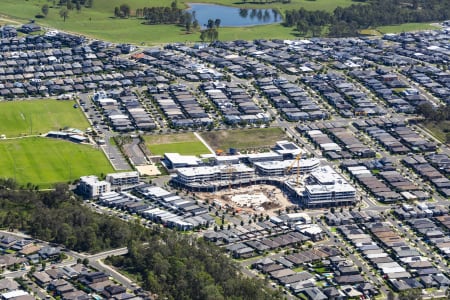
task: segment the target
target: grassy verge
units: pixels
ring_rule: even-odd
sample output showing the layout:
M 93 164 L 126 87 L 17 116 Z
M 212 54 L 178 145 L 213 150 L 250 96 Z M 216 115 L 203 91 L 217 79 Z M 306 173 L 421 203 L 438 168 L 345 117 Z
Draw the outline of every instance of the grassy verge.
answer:
M 287 139 L 281 128 L 262 128 L 256 129 L 232 130 L 214 131 L 201 133 L 202 138 L 215 150 L 220 149 L 227 150 L 230 148 L 235 148 L 241 150 L 272 147 L 276 141 Z
M 108 173 L 114 171 L 112 167 L 101 150 L 96 149 L 88 145 L 82 145 L 60 140 L 35 137 L 0 141 L 0 176 L 7 178 L 15 178 L 20 184 L 31 183 L 38 185 L 43 188 L 50 187 L 53 183 L 72 181 L 84 175 L 99 175 Z

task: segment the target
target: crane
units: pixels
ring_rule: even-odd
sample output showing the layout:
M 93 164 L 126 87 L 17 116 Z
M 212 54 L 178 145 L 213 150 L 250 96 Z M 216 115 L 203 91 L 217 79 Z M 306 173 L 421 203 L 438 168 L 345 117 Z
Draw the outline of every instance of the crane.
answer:
M 300 161 L 302 157 L 302 155 L 300 152 L 294 159 L 292 163 L 290 165 L 286 170 L 286 174 L 289 174 L 294 166 L 296 164 L 297 164 L 296 175 L 296 185 L 300 184 L 299 183 L 300 169 Z
M 232 187 L 232 183 L 234 179 L 233 173 L 235 170 L 235 168 L 229 163 L 227 166 L 226 170 L 229 181 L 229 189 L 230 191 Z

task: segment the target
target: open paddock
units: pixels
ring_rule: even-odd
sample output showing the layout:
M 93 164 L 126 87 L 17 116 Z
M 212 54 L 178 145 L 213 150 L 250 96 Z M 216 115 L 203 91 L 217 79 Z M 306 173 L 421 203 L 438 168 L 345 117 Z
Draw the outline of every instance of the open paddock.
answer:
M 164 155 L 164 153 L 178 153 L 184 155 L 197 155 L 210 153 L 206 146 L 192 133 L 184 133 L 180 134 L 154 135 L 144 136 L 145 143 L 150 152 L 154 155 Z
M 241 151 L 245 150 L 249 150 L 257 148 L 263 148 L 272 147 L 278 141 L 287 139 L 286 138 L 285 134 L 281 128 L 256 128 L 252 129 L 227 130 L 204 132 L 200 133 L 203 139 L 207 142 L 209 146 L 215 150 L 220 149 L 227 151 L 230 148 L 234 148 Z

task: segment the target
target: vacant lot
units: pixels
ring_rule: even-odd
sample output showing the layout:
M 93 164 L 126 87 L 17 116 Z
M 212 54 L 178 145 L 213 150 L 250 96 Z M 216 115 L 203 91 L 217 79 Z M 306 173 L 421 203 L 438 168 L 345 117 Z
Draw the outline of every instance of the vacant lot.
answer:
M 165 135 L 145 136 L 144 139 L 147 147 L 153 155 L 162 155 L 165 153 L 179 153 L 185 155 L 195 155 L 206 154 L 210 152 L 203 143 L 197 139 L 197 137 L 192 133 L 187 133 L 183 134 L 171 134 Z
M 7 138 L 16 136 L 45 133 L 51 130 L 58 130 L 65 127 L 73 127 L 84 131 L 89 125 L 81 110 L 73 108 L 75 101 L 41 100 L 23 100 L 25 101 L 4 102 L 0 102 L 0 134 L 5 134 Z
M 444 143 L 445 143 L 447 139 L 446 138 L 447 132 L 450 132 L 450 121 L 443 121 L 439 122 L 426 122 L 422 123 L 423 127 L 426 129 L 435 137 L 440 141 Z
M 387 33 L 397 33 L 413 31 L 428 30 L 434 30 L 439 28 L 439 27 L 432 25 L 428 23 L 407 23 L 403 24 L 377 27 L 376 29 L 380 32 L 384 34 Z
M 230 148 L 235 148 L 242 151 L 243 150 L 258 148 L 268 148 L 273 146 L 275 142 L 286 138 L 284 132 L 279 128 L 263 128 L 261 129 L 228 130 L 205 132 L 200 134 L 211 147 L 215 150 L 219 149 L 226 150 Z
M 6 140 L 0 141 L 0 176 L 7 178 L 15 178 L 21 185 L 30 182 L 44 188 L 50 186 L 54 183 L 72 181 L 84 175 L 97 175 L 115 172 L 102 151 L 87 145 L 82 145 L 60 140 L 37 137 L 31 138 L 20 138 L 12 140 Z
M 186 35 L 181 27 L 173 25 L 142 25 L 142 20 L 134 18 L 118 19 L 114 17 L 114 8 L 125 3 L 129 5 L 132 13 L 138 8 L 157 6 L 170 6 L 172 1 L 154 0 L 94 0 L 92 8 L 83 8 L 78 13 L 75 9 L 70 11 L 65 23 L 59 14 L 60 6 L 53 7 L 53 1 L 37 0 L 0 0 L 0 13 L 19 21 L 26 22 L 41 13 L 41 7 L 47 3 L 50 7 L 47 17 L 36 19 L 39 24 L 67 31 L 80 33 L 95 38 L 102 39 L 114 42 L 155 44 L 173 42 L 193 42 L 200 41 L 198 33 Z M 332 11 L 338 6 L 348 6 L 352 4 L 352 0 L 337 0 L 333 1 L 325 0 L 308 1 L 300 0 L 293 0 L 288 4 L 282 4 L 278 2 L 221 0 L 197 0 L 194 2 L 212 3 L 245 8 L 269 8 L 278 9 L 282 16 L 285 10 L 303 7 L 309 10 L 323 10 Z M 270 25 L 247 28 L 228 28 L 220 30 L 219 35 L 220 40 L 267 38 L 296 38 L 292 33 L 292 28 L 285 28 L 280 25 Z M 178 7 L 186 7 L 189 1 L 178 1 Z

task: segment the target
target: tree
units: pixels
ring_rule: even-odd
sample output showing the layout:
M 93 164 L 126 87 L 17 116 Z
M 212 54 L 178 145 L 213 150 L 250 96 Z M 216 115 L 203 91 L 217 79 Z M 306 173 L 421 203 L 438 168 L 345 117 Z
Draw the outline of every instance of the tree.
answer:
M 403 291 L 399 293 L 398 299 L 401 300 L 417 300 L 422 299 L 422 293 L 421 289 L 408 289 L 410 290 Z
M 206 25 L 207 29 L 213 29 L 214 27 L 214 21 L 212 19 L 208 19 L 208 21 Z
M 247 18 L 248 14 L 248 9 L 242 8 L 240 9 L 239 10 L 239 16 L 241 16 L 243 18 Z
M 123 17 L 128 17 L 130 16 L 130 12 L 131 10 L 129 5 L 127 4 L 123 4 L 121 5 L 120 6 L 120 12 L 121 12 Z
M 448 145 L 450 142 L 450 133 L 446 133 L 445 137 L 445 141 Z
M 303 20 L 299 20 L 301 21 L 297 22 L 297 31 L 301 34 L 299 35 L 303 35 L 303 36 L 307 34 L 308 32 L 308 27 L 307 23 Z
M 84 258 L 82 262 L 83 265 L 88 266 L 89 264 L 89 259 L 88 258 Z
M 192 26 L 195 30 L 196 29 L 199 27 L 199 23 L 198 20 L 194 19 L 194 21 L 192 22 Z
M 187 32 L 190 32 L 191 31 L 192 21 L 192 15 L 189 13 L 184 13 L 183 16 L 184 20 L 184 24 Z
M 420 104 L 416 107 L 417 113 L 418 113 L 423 115 L 425 119 L 433 120 L 436 116 L 436 111 L 433 106 L 430 102 L 427 101 Z
M 221 19 L 215 19 L 214 24 L 216 29 L 218 29 L 219 28 L 221 23 Z
M 67 7 L 63 7 L 63 9 L 62 7 L 59 13 L 60 17 L 63 18 L 64 22 L 65 22 L 69 15 L 69 11 L 68 11 Z
M 49 11 L 49 7 L 48 4 L 44 4 L 41 9 L 42 12 L 45 17 L 47 16 Z
M 79 1 L 77 0 L 75 3 L 76 8 L 77 12 L 80 12 L 81 10 L 81 5 Z
M 391 291 L 389 291 L 387 295 L 387 300 L 395 300 L 395 294 Z
M 116 17 L 120 17 L 121 13 L 120 9 L 118 9 L 120 8 L 116 6 L 114 10 L 114 16 Z

